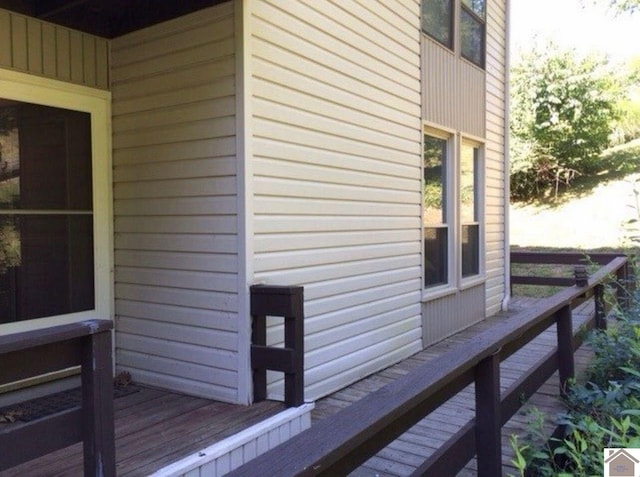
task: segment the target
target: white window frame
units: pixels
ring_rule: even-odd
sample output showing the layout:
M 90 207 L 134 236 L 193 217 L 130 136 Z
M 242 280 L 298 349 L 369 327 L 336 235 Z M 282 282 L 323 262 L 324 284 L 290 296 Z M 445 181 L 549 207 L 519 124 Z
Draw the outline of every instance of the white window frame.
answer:
M 91 117 L 93 212 L 93 220 L 95 308 L 91 310 L 3 324 L 0 324 L 0 333 L 5 334 L 43 328 L 49 326 L 79 322 L 89 319 L 113 319 L 113 231 L 111 155 L 111 113 L 110 108 L 111 96 L 109 92 L 12 71 L 0 68 L 0 96 L 6 99 L 90 113 Z
M 485 145 L 482 139 L 467 135 L 459 135 L 459 144 L 458 149 L 461 154 L 463 144 L 471 146 L 478 149 L 477 191 L 476 195 L 478 216 L 479 234 L 478 252 L 479 256 L 478 273 L 474 275 L 466 277 L 462 277 L 462 224 L 460 208 L 458 211 L 458 238 L 457 243 L 458 265 L 456 271 L 458 278 L 458 288 L 462 290 L 475 286 L 484 282 L 486 278 L 485 273 L 486 266 L 485 251 L 485 180 L 486 173 L 485 162 Z M 460 207 L 461 202 L 458 196 L 456 204 Z M 458 167 L 460 167 L 460 154 L 457 158 Z
M 447 222 L 449 230 L 448 239 L 448 279 L 446 284 L 429 287 L 424 287 L 425 260 L 424 251 L 422 255 L 422 301 L 429 301 L 449 295 L 481 284 L 486 281 L 485 234 L 485 178 L 486 174 L 485 147 L 484 139 L 476 137 L 430 123 L 423 122 L 423 142 L 425 135 L 448 140 L 447 175 L 448 186 L 447 195 Z M 477 195 L 476 194 L 479 228 L 479 252 L 478 274 L 462 278 L 462 229 L 460 195 L 460 156 L 463 143 L 478 148 Z M 422 251 L 424 249 L 424 225 L 421 220 Z M 421 165 L 421 177 L 423 177 L 424 160 Z M 424 206 L 421 199 L 421 211 Z

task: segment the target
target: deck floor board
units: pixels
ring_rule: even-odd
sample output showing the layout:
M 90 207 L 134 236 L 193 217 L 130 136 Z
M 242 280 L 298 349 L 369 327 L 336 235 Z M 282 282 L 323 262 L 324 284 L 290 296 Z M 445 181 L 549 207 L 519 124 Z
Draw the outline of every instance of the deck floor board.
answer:
M 152 388 L 141 387 L 140 391 L 114 400 L 115 420 L 117 476 L 146 476 L 169 464 L 181 459 L 274 415 L 285 409 L 281 402 L 264 401 L 249 407 L 218 402 L 169 392 Z M 1 477 L 35 477 L 64 476 L 74 477 L 83 474 L 82 445 L 78 443 L 0 473 Z

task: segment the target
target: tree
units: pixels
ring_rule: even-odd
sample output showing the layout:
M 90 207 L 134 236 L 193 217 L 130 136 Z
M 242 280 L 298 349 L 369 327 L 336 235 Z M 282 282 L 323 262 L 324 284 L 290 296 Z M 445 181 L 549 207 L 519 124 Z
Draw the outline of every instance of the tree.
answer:
M 624 13 L 633 14 L 640 11 L 640 0 L 583 0 L 582 3 L 583 7 L 586 4 L 599 5 L 607 2 L 609 8 L 613 10 L 617 13 L 623 14 Z
M 562 184 L 569 184 L 576 175 L 596 172 L 598 164 L 598 156 L 608 145 L 613 122 L 617 118 L 616 106 L 619 89 L 616 81 L 607 69 L 605 61 L 592 56 L 578 59 L 574 51 L 562 51 L 550 43 L 544 49 L 536 49 L 522 57 L 512 70 L 511 130 L 513 139 L 512 152 L 512 191 L 514 198 L 528 198 L 553 190 L 557 191 Z

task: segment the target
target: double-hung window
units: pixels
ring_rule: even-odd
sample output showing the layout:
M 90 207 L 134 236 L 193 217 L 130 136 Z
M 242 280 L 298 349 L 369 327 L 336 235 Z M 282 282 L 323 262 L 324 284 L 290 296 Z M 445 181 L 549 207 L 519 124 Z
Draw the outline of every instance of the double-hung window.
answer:
M 424 135 L 423 196 L 424 263 L 425 267 L 425 287 L 431 287 L 449 284 L 449 241 L 450 240 L 448 211 L 450 188 L 448 176 L 450 149 L 450 140 L 445 137 L 428 135 Z
M 49 81 L 17 73 L 0 71 L 0 327 L 14 326 L 21 329 L 82 320 L 89 318 L 111 318 L 111 297 L 110 182 L 108 128 L 108 93 L 72 86 L 51 86 Z
M 459 179 L 460 185 L 460 211 L 461 233 L 461 277 L 466 278 L 480 273 L 480 217 L 479 174 L 480 152 L 479 147 L 462 141 L 460 152 L 460 175 Z
M 424 257 L 424 288 L 430 290 L 448 290 L 463 286 L 470 282 L 475 283 L 474 277 L 479 278 L 482 272 L 482 262 L 481 258 L 483 241 L 482 182 L 482 145 L 455 134 L 446 134 L 429 128 L 424 135 L 423 174 L 423 237 Z

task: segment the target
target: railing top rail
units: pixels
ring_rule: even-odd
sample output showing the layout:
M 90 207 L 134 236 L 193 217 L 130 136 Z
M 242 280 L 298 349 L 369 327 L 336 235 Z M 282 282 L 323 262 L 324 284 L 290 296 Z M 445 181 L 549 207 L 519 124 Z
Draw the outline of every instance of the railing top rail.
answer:
M 105 331 L 109 330 L 113 328 L 113 322 L 110 320 L 103 320 L 93 319 L 80 322 L 53 326 L 45 328 L 0 335 L 0 354 L 8 353 L 57 342 L 64 341 Z
M 512 263 L 519 263 L 562 264 L 573 265 L 592 262 L 601 265 L 605 265 L 618 257 L 624 257 L 624 254 L 616 253 L 573 253 L 541 252 L 522 252 L 514 251 L 510 253 L 510 258 Z
M 308 430 L 287 441 L 275 449 L 256 458 L 230 474 L 234 476 L 272 475 L 286 476 L 301 475 L 318 475 L 328 471 L 340 460 L 352 455 L 372 455 L 443 402 L 447 395 L 447 390 L 455 385 L 460 387 L 472 382 L 474 369 L 480 361 L 500 351 L 504 346 L 534 330 L 541 332 L 540 325 L 551 318 L 561 308 L 568 305 L 605 280 L 627 262 L 626 257 L 616 257 L 592 276 L 585 287 L 570 287 L 546 299 L 538 306 L 526 310 L 475 337 L 473 341 L 453 348 L 446 353 L 342 410 L 330 418 L 321 421 Z M 375 445 L 370 442 L 373 435 L 379 437 Z

